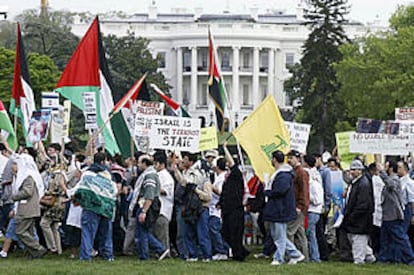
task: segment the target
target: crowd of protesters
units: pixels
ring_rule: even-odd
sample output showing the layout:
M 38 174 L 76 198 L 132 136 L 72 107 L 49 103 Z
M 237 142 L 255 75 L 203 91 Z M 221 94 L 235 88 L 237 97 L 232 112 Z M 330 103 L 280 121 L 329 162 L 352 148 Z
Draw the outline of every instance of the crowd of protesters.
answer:
M 367 167 L 361 159 L 353 159 L 348 170 L 342 172 L 339 160 L 333 157 L 324 160 L 320 154 L 303 155 L 293 150 L 286 155 L 280 151 L 273 152 L 270 159 L 275 173 L 263 176 L 264 183 L 251 171 L 246 172 L 237 154 L 231 154 L 224 142 L 219 151 L 213 150 L 201 154 L 182 152 L 178 154 L 158 150 L 151 154 L 137 152 L 133 158 L 124 159 L 120 156 L 111 156 L 102 149 L 89 156 L 79 153 L 70 143 L 64 147 L 53 143 L 45 147 L 41 142 L 34 144 L 33 148 L 19 147 L 18 152 L 12 152 L 3 138 L 0 144 L 0 170 L 1 192 L 0 229 L 4 237 L 0 258 L 12 257 L 11 252 L 24 248 L 29 258 L 41 258 L 48 254 L 61 254 L 66 248 L 70 253 L 70 257 L 88 261 L 97 256 L 112 262 L 115 255 L 135 255 L 141 260 L 175 257 L 191 262 L 200 261 L 244 261 L 250 253 L 245 246 L 253 240 L 263 245 L 261 253 L 254 254 L 254 258 L 269 258 L 271 265 L 291 264 L 334 260 L 349 261 L 355 264 L 374 263 L 400 263 L 414 265 L 413 241 L 414 207 L 414 182 L 411 178 L 412 170 L 408 162 L 389 160 L 385 164 L 371 163 Z M 333 196 L 332 175 L 340 171 L 343 188 L 340 198 L 342 204 L 335 204 Z M 335 210 L 340 215 L 332 216 L 333 207 Z

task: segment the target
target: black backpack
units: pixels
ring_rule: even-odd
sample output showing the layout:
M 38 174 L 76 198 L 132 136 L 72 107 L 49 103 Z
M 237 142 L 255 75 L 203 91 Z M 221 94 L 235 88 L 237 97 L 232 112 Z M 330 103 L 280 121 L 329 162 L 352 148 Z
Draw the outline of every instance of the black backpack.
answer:
M 183 201 L 182 212 L 181 214 L 183 219 L 187 224 L 191 224 L 193 225 L 197 223 L 198 219 L 203 211 L 204 209 L 202 202 L 197 194 L 195 192 L 196 186 L 197 185 L 188 183 L 186 186 L 186 188 Z

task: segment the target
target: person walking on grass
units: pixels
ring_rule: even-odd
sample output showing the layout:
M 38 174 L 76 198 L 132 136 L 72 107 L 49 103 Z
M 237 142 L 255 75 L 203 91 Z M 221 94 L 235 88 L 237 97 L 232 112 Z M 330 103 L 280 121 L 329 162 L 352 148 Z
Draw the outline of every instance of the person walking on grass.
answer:
M 293 173 L 292 168 L 288 165 L 284 164 L 284 153 L 278 150 L 272 153 L 272 164 L 276 170 L 271 177 L 269 182 L 266 183 L 265 191 L 265 195 L 268 199 L 264 209 L 264 221 L 270 222 L 270 227 L 271 235 L 275 244 L 276 248 L 271 265 L 280 265 L 284 263 L 285 253 L 286 251 L 290 259 L 289 264 L 295 264 L 305 259 L 305 257 L 287 237 L 287 229 L 288 223 L 297 220 L 297 215 L 296 206 L 293 183 Z

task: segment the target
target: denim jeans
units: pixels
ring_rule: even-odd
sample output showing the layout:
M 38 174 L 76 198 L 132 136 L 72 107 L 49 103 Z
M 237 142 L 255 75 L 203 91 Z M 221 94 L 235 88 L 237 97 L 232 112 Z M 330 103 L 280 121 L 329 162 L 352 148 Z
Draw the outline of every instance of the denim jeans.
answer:
M 164 245 L 157 239 L 154 236 L 148 229 L 145 225 L 138 222 L 137 221 L 135 240 L 136 238 L 136 244 L 138 257 L 142 260 L 148 260 L 149 258 L 149 248 L 153 249 L 157 254 L 161 255 L 166 249 Z M 136 220 L 137 219 L 138 221 L 138 218 L 142 210 L 140 207 L 137 212 Z
M 316 225 L 319 221 L 320 215 L 316 213 L 308 212 L 308 229 L 309 233 L 308 240 L 309 254 L 309 258 L 311 262 L 320 262 L 320 257 L 316 235 Z
M 211 246 L 208 227 L 209 209 L 205 208 L 198 219 L 197 223 L 193 225 L 191 224 L 185 223 L 185 243 L 187 247 L 189 255 L 188 254 L 189 258 L 198 258 L 198 250 L 196 245 L 194 242 L 195 238 L 197 238 L 199 246 L 200 246 L 204 259 L 211 259 L 212 255 Z
M 403 221 L 398 220 L 396 221 L 383 221 L 381 228 L 380 246 L 380 250 L 378 258 L 378 262 L 388 262 L 395 263 L 402 262 L 406 264 L 414 263 L 414 256 L 410 242 L 407 234 L 404 230 L 404 225 Z
M 301 256 L 301 252 L 299 252 L 295 246 L 287 237 L 287 224 L 285 223 L 281 223 L 275 222 L 270 224 L 270 228 L 272 237 L 276 247 L 276 250 L 274 254 L 274 260 L 276 260 L 280 263 L 284 263 L 284 258 L 285 252 L 287 252 L 289 257 L 293 258 L 297 258 Z
M 216 253 L 228 255 L 228 249 L 225 244 L 221 233 L 222 227 L 221 219 L 219 217 L 215 216 L 210 216 L 209 219 L 209 233 L 213 250 Z
M 411 222 L 412 212 L 411 203 L 409 203 L 405 205 L 404 214 L 404 232 L 408 232 L 408 230 L 410 226 Z
M 82 260 L 90 260 L 95 237 L 98 232 L 99 246 L 99 252 L 105 260 L 113 259 L 112 227 L 112 221 L 107 218 L 85 209 L 83 209 L 81 220 L 81 235 L 80 258 Z
M 187 247 L 185 243 L 185 223 L 182 217 L 181 212 L 182 212 L 181 205 L 176 205 L 176 218 L 177 228 L 176 245 L 178 250 L 179 256 L 183 259 L 189 258 L 188 257 L 188 252 Z

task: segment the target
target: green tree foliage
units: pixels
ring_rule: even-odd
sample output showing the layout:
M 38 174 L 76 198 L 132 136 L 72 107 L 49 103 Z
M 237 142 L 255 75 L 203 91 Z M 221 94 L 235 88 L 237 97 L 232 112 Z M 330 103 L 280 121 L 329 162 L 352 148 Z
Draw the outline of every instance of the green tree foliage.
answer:
M 380 119 L 394 119 L 394 111 L 396 107 L 414 106 L 414 26 L 409 22 L 414 22 L 414 7 L 400 7 L 390 20 L 394 29 L 388 32 L 366 37 L 340 47 L 344 59 L 336 65 L 337 76 L 341 84 L 340 96 L 344 99 L 346 111 L 347 120 L 354 122 L 360 117 Z
M 44 91 L 49 91 L 53 90 L 54 86 L 58 79 L 60 73 L 57 67 L 49 57 L 35 53 L 30 53 L 27 58 L 30 76 L 31 76 L 32 87 L 36 102 L 40 104 L 41 92 Z M 8 106 L 11 97 L 14 69 L 15 55 L 15 51 L 3 48 L 0 48 L 0 97 L 4 103 Z
M 8 21 L 2 21 L 4 22 L 0 22 L 0 47 L 3 47 L 9 49 L 13 49 L 15 48 L 16 38 L 16 24 Z
M 154 58 L 148 48 L 149 40 L 141 37 L 135 37 L 132 33 L 123 37 L 117 37 L 113 35 L 110 35 L 103 38 L 107 57 L 107 61 L 114 84 L 113 96 L 115 101 L 118 101 L 143 74 L 148 73 L 147 79 L 147 83 L 154 83 L 161 89 L 167 93 L 169 88 L 164 76 L 161 72 L 157 72 L 159 57 Z M 155 96 L 155 94 L 151 92 L 151 96 Z
M 37 10 L 27 10 L 17 17 L 17 20 L 22 23 L 22 30 L 24 37 L 26 47 L 29 52 L 36 52 L 48 56 L 53 60 L 60 70 L 63 70 L 76 47 L 79 41 L 78 37 L 71 33 L 72 15 L 70 12 L 62 11 L 52 11 L 42 14 Z
M 343 101 L 338 95 L 340 85 L 339 85 L 333 65 L 342 59 L 342 54 L 337 47 L 348 40 L 341 25 L 346 22 L 344 17 L 347 13 L 347 0 L 307 0 L 309 7 L 308 13 L 305 16 L 306 24 L 310 26 L 311 32 L 303 47 L 303 56 L 299 64 L 291 68 L 292 78 L 285 83 L 285 89 L 289 96 L 295 101 L 301 103 L 298 109 L 302 111 L 300 121 L 306 123 L 312 124 L 312 130 L 310 140 L 310 149 L 322 151 L 326 148 L 332 148 L 334 144 L 334 136 L 336 123 L 342 119 L 343 113 Z

